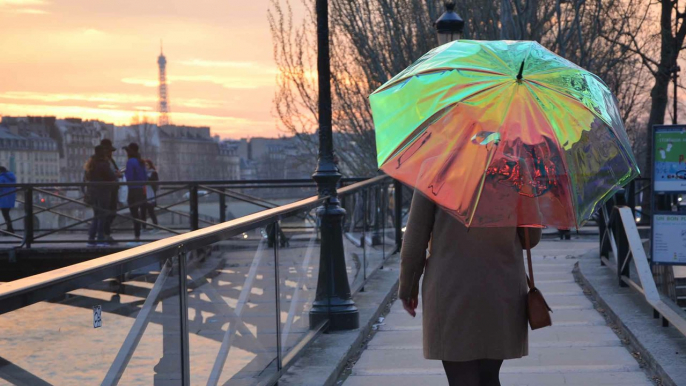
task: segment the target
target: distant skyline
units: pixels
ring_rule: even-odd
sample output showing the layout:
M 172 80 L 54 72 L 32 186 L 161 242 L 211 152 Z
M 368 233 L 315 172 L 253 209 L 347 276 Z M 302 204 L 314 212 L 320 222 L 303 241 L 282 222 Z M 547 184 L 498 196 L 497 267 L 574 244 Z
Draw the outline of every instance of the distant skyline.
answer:
M 273 58 L 273 49 L 267 14 L 270 4 L 269 0 L 205 0 L 193 2 L 182 0 L 119 0 L 115 2 L 97 2 L 82 0 L 0 0 L 0 44 L 3 48 L 0 66 L 3 80 L 0 84 L 0 115 L 13 116 L 38 115 L 54 115 L 60 118 L 73 117 L 102 120 L 120 125 L 129 124 L 136 115 L 144 116 L 157 123 L 158 58 L 162 38 L 167 62 L 167 76 L 172 124 L 210 126 L 213 133 L 225 138 L 238 138 L 252 136 L 278 137 L 277 122 L 272 113 L 277 71 Z M 304 11 L 299 1 L 293 1 L 295 18 L 302 17 Z

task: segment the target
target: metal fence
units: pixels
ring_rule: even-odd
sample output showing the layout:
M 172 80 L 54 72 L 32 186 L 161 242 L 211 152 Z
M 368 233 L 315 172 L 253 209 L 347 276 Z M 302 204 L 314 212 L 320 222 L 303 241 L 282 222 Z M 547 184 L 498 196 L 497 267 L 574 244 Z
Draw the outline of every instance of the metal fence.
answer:
M 316 186 L 311 179 L 285 180 L 207 181 L 165 181 L 144 183 L 148 189 L 155 185 L 157 192 L 153 207 L 154 213 L 159 221 L 155 224 L 144 219 L 134 218 L 129 212 L 130 205 L 143 205 L 147 200 L 128 204 L 125 191 L 131 185 L 143 185 L 139 182 L 89 183 L 1 184 L 0 189 L 6 190 L 0 197 L 16 193 L 18 204 L 11 221 L 15 232 L 8 231 L 8 224 L 3 221 L 0 227 L 0 244 L 8 244 L 21 247 L 29 247 L 38 243 L 62 244 L 86 243 L 88 226 L 94 218 L 93 207 L 84 201 L 84 193 L 89 187 L 108 185 L 120 195 L 117 211 L 103 210 L 103 215 L 113 217 L 113 230 L 117 236 L 116 241 L 122 243 L 138 241 L 132 235 L 135 222 L 153 231 L 160 231 L 161 235 L 144 234 L 140 241 L 151 241 L 164 237 L 198 229 L 302 199 L 311 195 Z M 347 178 L 341 180 L 341 187 L 364 180 L 363 178 Z
M 606 205 L 601 208 L 599 215 L 600 245 L 600 252 L 601 264 L 610 268 L 616 273 L 619 286 L 624 287 L 629 287 L 643 295 L 646 302 L 654 309 L 654 318 L 662 318 L 662 323 L 666 328 L 670 323 L 686 338 L 686 321 L 684 312 L 680 310 L 668 294 L 659 292 L 654 275 L 660 269 L 653 269 L 666 266 L 656 266 L 652 267 L 636 224 L 636 218 L 630 206 L 616 205 L 613 199 Z M 633 275 L 637 276 L 639 280 L 634 280 Z
M 275 384 L 281 374 L 313 339 L 326 328 L 326 323 L 310 327 L 308 314 L 315 296 L 319 269 L 318 221 L 315 208 L 325 203 L 325 199 L 311 197 L 306 199 L 71 266 L 0 285 L 0 379 L 21 385 L 55 384 L 156 385 L 185 384 L 260 385 Z M 385 258 L 398 250 L 409 205 L 409 196 L 401 185 L 388 177 L 382 176 L 341 188 L 338 193 L 346 209 L 344 246 L 348 276 L 353 292 L 363 290 L 366 280 L 375 269 L 382 269 Z

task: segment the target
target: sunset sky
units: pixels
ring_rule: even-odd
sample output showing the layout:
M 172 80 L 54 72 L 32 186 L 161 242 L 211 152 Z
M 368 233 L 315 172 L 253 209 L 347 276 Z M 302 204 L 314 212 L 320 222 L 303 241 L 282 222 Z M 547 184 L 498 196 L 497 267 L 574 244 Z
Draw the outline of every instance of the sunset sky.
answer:
M 35 115 L 55 115 L 59 118 L 72 117 L 101 120 L 118 124 L 129 124 L 135 115 L 140 114 L 156 121 L 157 83 L 158 76 L 157 59 L 162 38 L 166 59 L 172 124 L 209 125 L 214 133 L 226 138 L 238 138 L 250 136 L 276 136 L 280 134 L 272 110 L 276 72 L 273 57 L 273 46 L 267 18 L 270 0 L 127 0 L 105 1 L 79 0 L 0 0 L 0 46 L 2 50 L 0 61 L 0 115 L 16 116 Z M 297 17 L 303 17 L 303 9 L 294 9 Z

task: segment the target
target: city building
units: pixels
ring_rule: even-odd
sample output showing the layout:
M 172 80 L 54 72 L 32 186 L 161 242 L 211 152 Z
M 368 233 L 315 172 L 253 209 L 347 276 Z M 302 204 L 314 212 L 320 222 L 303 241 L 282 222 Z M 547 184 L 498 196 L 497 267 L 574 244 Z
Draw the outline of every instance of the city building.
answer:
M 222 166 L 217 163 L 217 158 L 219 154 L 219 149 L 218 145 L 211 136 L 209 127 L 198 127 L 170 125 L 159 128 L 160 148 L 158 159 L 158 171 L 160 179 L 176 181 L 201 180 L 208 180 L 221 179 L 222 171 Z
M 98 121 L 84 121 L 78 118 L 68 118 L 66 119 L 57 119 L 55 125 L 57 129 L 53 133 L 53 139 L 57 142 L 59 147 L 61 160 L 60 171 L 61 180 L 65 182 L 83 182 L 83 174 L 84 166 L 94 151 L 94 147 L 99 144 L 101 139 L 106 137 L 108 134 L 108 125 Z
M 254 138 L 250 138 L 244 146 L 242 142 L 239 145 L 239 150 L 247 151 L 248 158 L 256 169 L 255 173 L 257 179 L 293 179 L 310 178 L 316 166 L 316 155 L 312 153 L 302 151 L 302 147 L 297 137 L 263 138 L 258 137 Z
M 60 171 L 59 166 L 59 155 L 57 143 L 49 135 L 49 125 L 54 122 L 54 118 L 43 121 L 41 117 L 25 117 L 19 118 L 3 117 L 0 127 L 0 165 L 4 166 L 16 175 L 18 183 L 46 183 L 59 182 Z
M 238 156 L 239 143 L 235 141 L 218 141 L 219 152 L 218 161 L 221 164 L 222 172 L 219 179 L 226 180 L 241 180 L 241 165 L 239 155 Z
M 17 165 L 18 177 L 27 182 L 82 182 L 84 166 L 98 144 L 105 138 L 111 139 L 115 148 L 114 159 L 120 169 L 126 167 L 127 155 L 123 148 L 131 142 L 138 143 L 141 157 L 154 161 L 161 180 L 176 181 L 207 180 L 290 179 L 310 178 L 316 163 L 316 155 L 311 152 L 304 152 L 299 137 L 255 138 L 236 140 L 223 140 L 218 136 L 212 136 L 209 127 L 201 127 L 174 125 L 159 126 L 146 120 L 128 125 L 120 126 L 96 120 L 84 120 L 77 118 L 57 119 L 53 117 L 2 117 L 2 141 L 12 142 L 12 152 L 4 144 L 0 156 L 0 164 Z
M 158 156 L 160 152 L 160 130 L 158 125 L 146 122 L 125 126 L 115 126 L 112 136 L 110 137 L 116 150 L 113 155 L 114 160 L 120 168 L 124 168 L 127 162 L 127 153 L 123 148 L 131 143 L 137 143 L 139 146 L 139 151 L 142 158 L 151 160 L 156 167 L 159 167 L 158 163 L 159 159 Z

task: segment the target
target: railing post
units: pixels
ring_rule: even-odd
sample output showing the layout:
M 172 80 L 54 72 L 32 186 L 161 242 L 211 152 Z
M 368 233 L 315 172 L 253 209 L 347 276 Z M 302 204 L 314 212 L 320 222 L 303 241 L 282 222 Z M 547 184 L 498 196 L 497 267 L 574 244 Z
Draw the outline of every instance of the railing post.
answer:
M 199 222 L 198 199 L 198 186 L 194 184 L 189 186 L 190 194 L 190 230 L 194 231 L 199 229 Z
M 189 337 L 184 336 L 187 329 L 184 325 L 188 321 L 183 319 L 187 312 L 182 311 L 185 307 L 185 301 L 181 298 L 188 295 L 183 292 L 182 282 L 185 278 L 185 271 L 182 259 L 183 245 L 179 245 L 176 257 L 171 259 L 171 268 L 168 279 L 165 283 L 161 293 L 159 303 L 160 308 L 161 340 L 161 355 L 158 362 L 154 367 L 153 385 L 157 386 L 173 384 L 190 385 L 186 380 L 188 375 L 187 359 L 188 349 L 188 342 L 183 341 Z M 173 280 L 178 274 L 178 281 Z
M 371 239 L 371 246 L 376 246 L 381 244 L 382 240 L 380 225 L 381 220 L 380 205 L 380 197 L 379 188 L 377 185 L 374 189 L 374 203 L 373 207 L 374 211 L 374 227 Z
M 394 210 L 395 234 L 396 250 L 399 251 L 402 245 L 402 204 L 403 196 L 402 192 L 403 186 L 401 182 L 397 180 L 394 180 Z
M 608 207 L 607 203 L 600 208 L 598 217 L 599 237 L 600 244 L 599 247 L 600 249 L 599 253 L 601 258 L 600 261 L 602 267 L 604 264 L 602 257 L 609 257 L 609 253 L 611 249 L 611 244 L 607 232 L 609 225 L 609 217 L 607 207 Z
M 218 189 L 222 192 L 219 196 L 219 208 L 220 214 L 219 218 L 222 223 L 226 221 L 226 212 L 227 208 L 226 203 L 226 197 L 223 193 L 224 193 L 226 188 L 222 187 Z
M 620 218 L 618 218 L 616 222 L 613 231 L 616 242 L 617 250 L 617 256 L 615 256 L 617 263 L 617 268 L 618 282 L 620 287 L 627 287 L 628 285 L 622 280 L 622 276 L 630 277 L 630 265 L 628 261 L 629 257 L 628 258 L 629 247 L 626 232 Z
M 635 195 L 636 189 L 636 181 L 635 179 L 630 182 L 628 189 L 628 196 L 627 203 L 630 208 L 632 212 L 633 217 L 636 218 L 635 208 L 636 206 L 636 199 Z
M 281 242 L 280 237 L 281 231 L 279 222 L 275 221 L 273 224 L 274 231 L 275 233 L 273 246 L 274 260 L 275 299 L 276 335 L 277 365 L 277 371 L 281 371 L 283 367 L 283 348 L 281 344 L 282 342 L 281 309 L 281 292 L 280 271 L 279 250 L 279 246 Z
M 181 365 L 182 385 L 190 385 L 190 358 L 189 341 L 188 318 L 188 304 L 187 269 L 187 253 L 182 243 L 178 248 L 179 282 L 179 304 L 180 308 L 179 312 L 180 320 L 181 359 L 182 361 Z
M 30 249 L 32 243 L 34 239 L 34 225 L 33 221 L 34 217 L 33 204 L 33 188 L 28 186 L 25 190 L 24 205 L 25 214 L 24 223 L 25 246 Z

